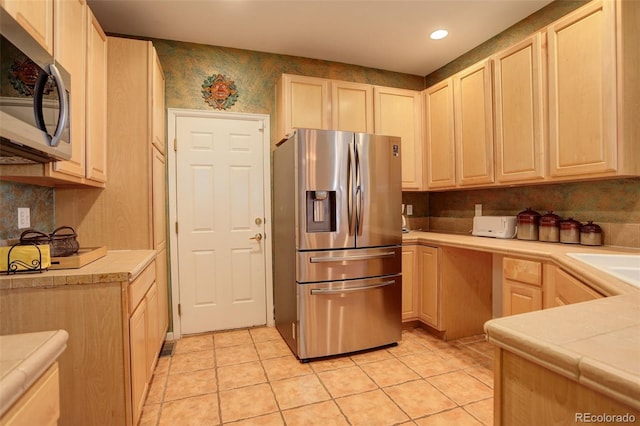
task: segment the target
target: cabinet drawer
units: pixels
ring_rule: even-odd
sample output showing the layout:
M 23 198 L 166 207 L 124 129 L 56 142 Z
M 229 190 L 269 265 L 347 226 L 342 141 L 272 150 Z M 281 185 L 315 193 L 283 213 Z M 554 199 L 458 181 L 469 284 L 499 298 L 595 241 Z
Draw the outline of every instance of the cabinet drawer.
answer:
M 128 303 L 129 301 L 128 312 L 131 315 L 143 298 L 155 280 L 156 274 L 155 261 L 148 265 L 145 269 L 128 287 Z
M 542 282 L 542 264 L 539 262 L 505 257 L 503 260 L 503 270 L 504 278 L 509 279 L 523 283 L 540 286 Z

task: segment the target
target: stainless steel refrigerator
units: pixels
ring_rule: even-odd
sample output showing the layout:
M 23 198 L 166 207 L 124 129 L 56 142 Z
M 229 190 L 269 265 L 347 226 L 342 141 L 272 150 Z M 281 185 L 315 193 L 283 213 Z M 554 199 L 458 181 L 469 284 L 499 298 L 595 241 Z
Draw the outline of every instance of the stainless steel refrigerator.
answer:
M 401 183 L 400 138 L 349 132 L 299 129 L 292 136 L 278 145 L 273 154 L 273 204 L 274 306 L 276 327 L 293 352 L 302 360 L 351 352 L 395 343 L 401 339 L 401 299 L 402 287 L 401 264 Z

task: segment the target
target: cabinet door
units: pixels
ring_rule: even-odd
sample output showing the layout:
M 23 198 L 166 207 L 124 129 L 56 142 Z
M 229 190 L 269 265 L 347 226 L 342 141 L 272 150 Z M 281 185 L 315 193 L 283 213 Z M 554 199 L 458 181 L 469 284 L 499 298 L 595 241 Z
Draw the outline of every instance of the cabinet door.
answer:
M 167 253 L 167 249 L 159 251 L 156 257 L 156 281 L 158 289 L 158 327 L 159 331 L 158 336 L 159 341 L 157 345 L 161 348 L 164 342 L 166 333 L 168 329 L 169 319 L 168 284 Z
M 146 301 L 143 299 L 131 316 L 129 320 L 129 329 L 131 369 L 131 392 L 133 415 L 133 424 L 137 424 L 142 412 L 147 391 L 147 371 L 146 318 L 147 314 Z
M 491 76 L 490 60 L 485 60 L 464 70 L 453 77 L 454 88 L 455 132 L 457 167 L 457 183 L 462 186 L 492 183 L 494 179 L 493 150 L 493 126 Z
M 440 299 L 440 284 L 438 266 L 438 249 L 433 247 L 418 246 L 418 259 L 417 263 L 420 269 L 420 277 L 421 283 L 420 292 L 419 315 L 420 320 L 438 329 L 440 325 L 439 315 Z
M 54 51 L 53 47 L 54 41 L 53 25 L 54 21 L 54 0 L 32 0 L 28 1 L 22 0 L 3 0 L 0 4 L 2 8 L 8 12 L 31 36 L 37 42 L 50 54 L 53 55 Z
M 374 105 L 375 127 L 374 132 L 381 135 L 394 136 L 399 136 L 401 140 L 402 190 L 421 190 L 423 186 L 423 150 L 421 122 L 422 108 L 420 100 L 421 96 L 419 92 L 408 90 L 380 87 L 374 87 Z
M 592 300 L 604 297 L 599 293 L 592 289 L 579 280 L 558 267 L 553 267 L 553 274 L 548 287 L 545 287 L 545 291 L 548 291 L 549 295 L 545 295 L 545 308 L 560 306 Z
M 416 246 L 404 246 L 402 250 L 402 281 L 403 285 L 402 292 L 402 321 L 413 320 L 418 319 L 418 288 L 419 282 L 418 275 L 418 271 L 415 264 L 416 262 Z
M 329 84 L 329 80 L 311 77 L 283 74 L 280 86 L 277 90 L 278 102 L 278 137 L 281 138 L 290 133 L 296 128 L 330 129 L 331 110 Z
M 100 182 L 106 182 L 107 164 L 107 38 L 92 12 L 88 9 L 87 54 L 87 85 L 86 100 L 87 104 L 86 119 L 86 145 L 87 155 L 86 178 Z
M 146 381 L 150 383 L 159 353 L 160 349 L 159 345 L 159 307 L 158 288 L 156 283 L 154 282 L 145 296 L 147 313 L 146 316 L 146 348 L 145 352 L 146 356 Z
M 156 146 L 160 153 L 165 154 L 166 137 L 165 136 L 166 129 L 165 108 L 165 80 L 161 65 L 155 48 L 150 47 L 151 55 L 150 63 L 151 65 L 151 82 L 152 86 L 151 90 L 152 96 L 152 121 L 153 125 L 152 134 L 152 141 L 154 146 Z
M 493 57 L 495 109 L 496 172 L 498 182 L 510 182 L 536 180 L 544 178 L 544 139 L 543 82 L 544 64 L 541 50 L 541 34 L 536 34 Z
M 507 279 L 503 279 L 503 316 L 506 316 L 535 311 L 542 309 L 542 290 L 540 287 L 524 284 Z
M 153 238 L 155 250 L 159 251 L 166 248 L 166 210 L 165 206 L 166 194 L 165 170 L 166 162 L 164 155 L 155 148 L 152 148 L 152 186 L 151 190 L 153 206 Z
M 73 176 L 84 179 L 86 162 L 85 153 L 85 113 L 86 51 L 87 6 L 84 0 L 55 1 L 55 58 L 71 75 L 70 129 L 72 140 L 72 156 L 70 160 L 52 163 L 54 172 Z
M 426 166 L 427 188 L 449 188 L 455 186 L 455 150 L 454 127 L 453 86 L 452 79 L 449 78 L 429 88 L 424 91 L 425 120 Z
M 595 1 L 550 25 L 547 30 L 549 66 L 549 128 L 550 176 L 580 176 L 615 171 L 617 154 L 616 106 L 615 7 L 616 1 Z
M 331 128 L 336 130 L 366 133 L 374 133 L 373 102 L 373 86 L 366 84 L 353 83 L 341 81 L 332 81 L 331 84 L 332 93 L 331 97 L 332 103 L 331 109 L 332 113 Z

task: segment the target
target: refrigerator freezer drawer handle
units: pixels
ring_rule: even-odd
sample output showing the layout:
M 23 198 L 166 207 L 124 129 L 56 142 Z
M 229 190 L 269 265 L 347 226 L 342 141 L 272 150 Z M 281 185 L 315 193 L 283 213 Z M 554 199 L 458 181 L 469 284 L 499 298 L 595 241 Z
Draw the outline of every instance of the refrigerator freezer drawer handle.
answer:
M 396 252 L 393 251 L 389 252 L 374 254 L 367 255 L 345 256 L 339 256 L 317 257 L 310 257 L 310 263 L 319 263 L 338 262 L 360 260 L 367 260 L 395 256 Z
M 374 285 L 341 289 L 311 289 L 311 295 L 326 294 L 335 294 L 373 289 L 383 287 L 394 284 L 397 281 L 392 280 L 390 281 L 386 281 L 382 283 Z

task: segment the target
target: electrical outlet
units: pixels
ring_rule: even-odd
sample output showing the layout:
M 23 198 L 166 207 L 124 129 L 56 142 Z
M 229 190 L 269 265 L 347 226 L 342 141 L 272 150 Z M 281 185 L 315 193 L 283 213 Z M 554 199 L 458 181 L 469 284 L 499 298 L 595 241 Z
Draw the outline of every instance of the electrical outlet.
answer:
M 18 208 L 18 229 L 30 228 L 30 209 L 28 208 Z
M 407 215 L 409 216 L 413 215 L 413 205 L 410 204 L 406 205 L 406 207 Z
M 482 204 L 475 204 L 475 216 L 482 216 Z

